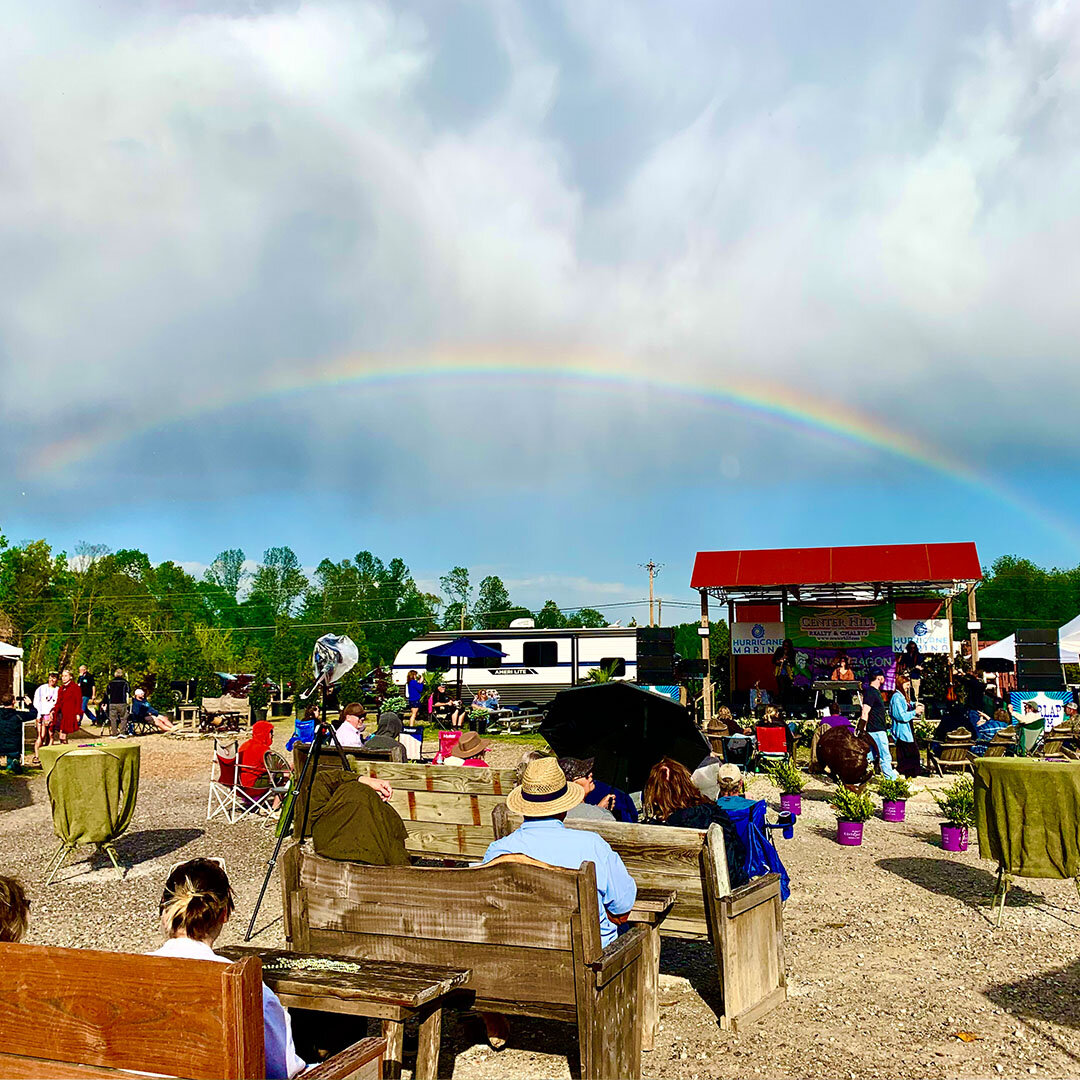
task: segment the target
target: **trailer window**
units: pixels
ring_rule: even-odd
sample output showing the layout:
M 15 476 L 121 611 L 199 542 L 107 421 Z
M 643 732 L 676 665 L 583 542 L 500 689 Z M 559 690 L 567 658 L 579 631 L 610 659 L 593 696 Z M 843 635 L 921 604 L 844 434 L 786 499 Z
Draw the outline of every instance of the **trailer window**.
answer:
M 548 667 L 557 666 L 558 660 L 557 641 L 530 641 L 523 644 L 523 664 L 527 666 L 542 667 Z
M 426 658 L 426 671 L 448 671 L 450 666 L 446 657 L 434 656 L 428 655 Z
M 619 657 L 609 657 L 607 658 L 602 658 L 597 666 L 601 669 L 606 671 L 610 670 L 612 677 L 619 678 L 625 677 L 626 673 L 626 663 L 625 658 Z
M 492 657 L 472 657 L 468 658 L 468 667 L 473 668 L 493 668 L 500 667 L 502 663 L 503 657 L 494 656 Z M 503 651 L 501 642 L 491 641 L 486 641 L 483 643 L 496 650 Z

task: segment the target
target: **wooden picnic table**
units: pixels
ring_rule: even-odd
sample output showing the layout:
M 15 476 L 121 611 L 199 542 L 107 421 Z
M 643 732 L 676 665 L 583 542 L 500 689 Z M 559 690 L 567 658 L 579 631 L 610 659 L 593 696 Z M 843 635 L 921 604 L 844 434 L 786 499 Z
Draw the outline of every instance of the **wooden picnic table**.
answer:
M 643 954 L 644 968 L 642 1050 L 652 1050 L 659 1020 L 659 990 L 660 926 L 678 898 L 676 890 L 663 887 L 638 889 L 636 901 L 629 917 L 630 922 L 645 925 L 648 929 L 648 936 Z
M 394 962 L 242 946 L 229 946 L 215 951 L 235 961 L 249 955 L 259 955 L 263 965 L 263 980 L 286 1006 L 380 1019 L 387 1044 L 385 1076 L 389 1080 L 401 1074 L 404 1020 L 414 1015 L 421 1020 L 414 1080 L 436 1080 L 441 1037 L 442 1008 L 446 995 L 469 980 L 472 971 L 430 965 Z M 349 970 L 303 967 L 305 961 L 329 961 L 347 965 Z

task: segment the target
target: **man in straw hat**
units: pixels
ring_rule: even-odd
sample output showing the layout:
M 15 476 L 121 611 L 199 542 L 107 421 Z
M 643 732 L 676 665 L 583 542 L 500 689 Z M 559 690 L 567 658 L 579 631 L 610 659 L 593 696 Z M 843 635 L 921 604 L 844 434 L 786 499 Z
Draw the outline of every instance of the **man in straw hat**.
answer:
M 616 923 L 624 923 L 636 899 L 636 885 L 619 856 L 602 837 L 589 831 L 565 828 L 564 822 L 567 812 L 582 802 L 585 792 L 579 784 L 569 783 L 557 760 L 549 756 L 527 763 L 520 784 L 507 796 L 506 803 L 512 812 L 525 818 L 523 824 L 509 836 L 491 843 L 484 857 L 485 863 L 506 854 L 523 854 L 547 864 L 577 870 L 585 860 L 595 865 L 602 944 L 606 946 L 616 938 Z

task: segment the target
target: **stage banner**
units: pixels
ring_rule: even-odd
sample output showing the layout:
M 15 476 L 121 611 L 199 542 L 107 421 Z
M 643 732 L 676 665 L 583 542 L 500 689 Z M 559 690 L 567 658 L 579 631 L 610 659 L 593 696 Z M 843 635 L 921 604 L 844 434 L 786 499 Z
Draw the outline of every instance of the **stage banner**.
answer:
M 905 649 L 909 641 L 914 640 L 920 652 L 924 654 L 940 654 L 947 655 L 949 651 L 949 625 L 947 619 L 907 620 L 893 619 L 892 626 L 893 651 L 899 654 Z
M 1025 722 L 1022 704 L 1026 701 L 1032 700 L 1036 702 L 1046 731 L 1058 726 L 1065 720 L 1064 708 L 1066 704 L 1074 699 L 1071 691 L 1012 691 L 1009 695 L 1011 713 L 1020 722 Z
M 796 647 L 796 684 L 806 686 L 815 681 L 828 680 L 835 666 L 838 651 L 847 651 L 851 667 L 857 679 L 852 684 L 853 689 L 865 685 L 872 672 L 881 671 L 885 676 L 885 690 L 891 690 L 894 686 L 896 658 L 891 645 L 839 650 L 835 647 L 825 648 L 808 648 Z
M 786 606 L 784 620 L 785 636 L 791 639 L 796 648 L 823 649 L 888 648 L 891 652 L 893 643 L 892 629 L 893 607 L 889 603 L 869 606 L 846 608 L 815 608 L 793 605 Z
M 784 624 L 780 622 L 736 622 L 732 625 L 731 636 L 731 652 L 732 656 L 771 655 L 782 645 L 784 636 Z

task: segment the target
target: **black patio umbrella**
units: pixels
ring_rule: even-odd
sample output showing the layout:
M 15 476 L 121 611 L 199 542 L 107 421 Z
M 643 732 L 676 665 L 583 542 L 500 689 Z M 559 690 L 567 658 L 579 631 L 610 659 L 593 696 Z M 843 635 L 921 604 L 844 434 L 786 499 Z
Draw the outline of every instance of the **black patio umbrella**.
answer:
M 1014 662 L 1006 658 L 990 657 L 988 658 L 980 658 L 977 664 L 977 670 L 988 673 L 992 672 L 1003 673 L 1013 672 L 1015 666 Z
M 710 748 L 685 707 L 669 698 L 624 681 L 575 687 L 558 693 L 550 706 L 540 732 L 559 757 L 594 758 L 594 774 L 597 779 L 628 792 L 641 791 L 651 769 L 662 757 L 671 757 L 693 771 L 710 752 Z
M 462 670 L 460 660 L 464 658 L 492 658 L 503 657 L 508 654 L 464 635 L 453 640 L 422 651 L 425 655 L 444 658 L 458 658 L 457 672 L 458 694 L 460 699 L 462 684 Z

